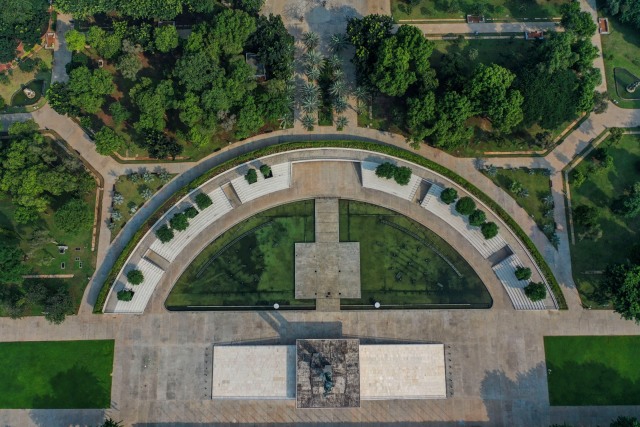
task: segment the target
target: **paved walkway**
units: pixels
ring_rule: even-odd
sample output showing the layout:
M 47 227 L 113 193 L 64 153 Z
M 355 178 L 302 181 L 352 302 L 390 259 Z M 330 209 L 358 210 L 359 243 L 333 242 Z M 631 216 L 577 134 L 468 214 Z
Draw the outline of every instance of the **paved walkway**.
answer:
M 459 23 L 408 23 L 418 28 L 426 35 L 466 34 L 515 33 L 520 33 L 524 38 L 524 32 L 540 30 L 548 30 L 563 31 L 557 22 L 517 22 L 513 23 L 481 23 L 477 24 Z
M 69 77 L 66 71 L 66 65 L 72 60 L 72 53 L 67 48 L 65 33 L 73 28 L 71 22 L 73 18 L 70 14 L 66 14 L 58 13 L 56 24 L 56 33 L 57 41 L 54 48 L 54 58 L 53 62 L 51 83 L 61 82 L 62 83 L 68 81 Z

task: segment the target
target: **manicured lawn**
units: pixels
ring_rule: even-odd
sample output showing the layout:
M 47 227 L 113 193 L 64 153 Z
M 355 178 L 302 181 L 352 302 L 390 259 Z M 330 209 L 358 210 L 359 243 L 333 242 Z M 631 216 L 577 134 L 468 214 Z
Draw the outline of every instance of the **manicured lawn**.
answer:
M 627 187 L 640 180 L 640 135 L 625 135 L 619 143 L 610 148 L 609 153 L 614 159 L 614 167 L 603 173 L 589 175 L 586 181 L 579 187 L 571 186 L 572 206 L 586 205 L 598 208 L 599 216 L 598 222 L 603 232 L 603 237 L 596 241 L 586 239 L 580 242 L 576 236 L 576 244 L 571 247 L 572 262 L 574 278 L 584 304 L 594 308 L 602 305 L 607 306 L 608 301 L 599 297 L 598 291 L 601 276 L 599 272 L 605 269 L 608 264 L 613 263 L 626 262 L 628 248 L 638 243 L 640 228 L 640 217 L 626 218 L 613 214 L 610 208 L 613 202 Z M 590 156 L 578 165 L 577 169 L 586 174 Z M 599 146 L 604 147 L 609 143 L 605 141 Z
M 481 280 L 465 260 L 451 246 L 429 229 L 402 215 L 382 207 L 354 201 L 340 200 L 340 241 L 360 242 L 361 272 L 361 299 L 341 299 L 342 306 L 360 305 L 370 307 L 377 301 L 384 305 L 423 307 L 432 306 L 461 305 L 476 308 L 489 308 L 492 303 L 491 297 Z
M 91 252 L 92 228 L 67 232 L 55 226 L 54 221 L 54 214 L 56 209 L 64 204 L 72 195 L 57 198 L 50 209 L 40 215 L 37 221 L 27 224 L 16 224 L 15 219 L 16 207 L 8 196 L 0 193 L 0 231 L 4 230 L 5 235 L 20 242 L 20 247 L 27 256 L 26 265 L 30 267 L 29 274 L 73 274 L 74 278 L 64 279 L 39 279 L 41 283 L 53 288 L 60 286 L 68 287 L 76 308 L 79 304 L 86 286 L 95 268 L 95 252 Z M 82 197 L 93 215 L 95 205 L 95 186 Z M 57 248 L 58 244 L 68 246 L 68 250 L 62 255 Z M 33 314 L 41 315 L 41 308 L 34 308 Z M 0 233 L 0 245 L 2 239 L 3 233 Z M 0 316 L 4 313 L 0 307 Z M 61 263 L 65 263 L 64 270 Z
M 617 89 L 615 68 L 624 69 L 636 76 L 640 77 L 640 31 L 630 25 L 620 23 L 617 18 L 608 16 L 611 34 L 601 36 L 605 67 L 606 80 L 609 94 L 612 99 L 619 101 L 618 106 L 625 108 L 640 108 L 640 100 L 624 99 L 631 98 L 631 94 L 621 92 Z
M 148 187 L 154 195 L 165 183 L 154 172 L 153 180 L 149 182 L 145 182 L 141 179 L 135 183 L 130 180 L 127 176 L 120 176 L 116 182 L 115 187 L 115 191 L 123 195 L 125 201 L 119 206 L 114 206 L 114 210 L 119 211 L 122 216 L 121 220 L 115 222 L 116 226 L 111 232 L 111 241 L 115 238 L 119 232 L 126 223 L 133 215 L 128 206 L 132 201 L 138 210 L 146 201 L 140 193 L 140 188 Z M 169 175 L 169 180 L 176 175 Z
M 459 2 L 446 2 L 438 0 L 421 0 L 414 6 L 409 6 L 410 2 L 403 0 L 391 0 L 391 9 L 393 17 L 397 20 L 428 19 L 465 18 L 467 14 L 477 13 L 478 9 L 475 2 L 471 0 L 463 0 Z M 514 18 L 551 18 L 560 16 L 560 5 L 567 2 L 567 0 L 539 0 L 527 1 L 521 0 L 517 1 L 511 0 L 488 0 L 486 9 L 484 13 L 487 18 L 501 19 Z M 455 5 L 450 7 L 445 6 L 448 4 Z
M 498 169 L 496 176 L 492 177 L 485 173 L 494 183 L 503 189 L 513 197 L 516 201 L 534 220 L 540 229 L 543 230 L 545 224 L 554 224 L 553 216 L 546 217 L 544 213 L 552 209 L 550 205 L 545 206 L 544 199 L 551 195 L 550 181 L 548 176 L 545 176 L 542 169 L 532 169 L 532 173 L 527 169 Z M 511 191 L 511 186 L 514 181 L 520 183 L 529 193 L 528 197 L 519 196 Z
M 52 51 L 43 49 L 33 55 L 34 58 L 40 58 L 44 63 L 40 66 L 44 69 L 30 72 L 23 72 L 18 68 L 12 69 L 10 76 L 10 82 L 8 85 L 0 84 L 0 95 L 4 100 L 7 106 L 6 111 L 0 110 L 3 112 L 11 112 L 22 111 L 22 108 L 11 108 L 12 98 L 16 92 L 20 90 L 22 86 L 35 79 L 42 80 L 45 82 L 45 90 L 49 85 L 51 77 L 51 73 Z
M 37 342 L 0 342 L 0 409 L 65 409 L 108 408 L 110 404 L 113 363 L 114 340 L 88 340 L 82 341 Z
M 289 305 L 307 306 L 314 307 L 315 301 L 295 300 L 294 274 L 294 242 L 311 242 L 315 241 L 314 226 L 314 200 L 309 200 L 282 205 L 257 214 L 249 219 L 231 228 L 201 252 L 180 278 L 172 290 L 166 302 L 168 308 L 184 308 L 188 306 L 234 306 L 270 308 L 276 302 L 283 308 Z
M 544 341 L 550 405 L 555 406 L 620 405 L 640 405 L 640 359 L 637 354 L 640 347 L 640 336 L 546 336 Z

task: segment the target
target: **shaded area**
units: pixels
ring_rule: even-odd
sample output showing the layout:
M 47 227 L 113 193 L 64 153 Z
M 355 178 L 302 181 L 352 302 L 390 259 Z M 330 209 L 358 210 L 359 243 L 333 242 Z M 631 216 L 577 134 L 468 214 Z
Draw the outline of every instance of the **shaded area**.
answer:
M 249 219 L 229 229 L 201 252 L 176 283 L 166 302 L 167 308 L 171 310 L 205 308 L 203 309 L 244 308 L 272 308 L 274 303 L 278 303 L 282 308 L 293 305 L 297 308 L 314 307 L 314 301 L 295 300 L 294 244 L 298 242 L 313 242 L 315 238 L 314 231 L 314 200 L 305 200 L 276 207 L 257 214 Z
M 640 347 L 640 336 L 580 336 L 560 337 L 544 337 L 545 352 L 548 375 L 549 401 L 552 406 L 617 405 L 640 405 L 640 360 L 637 356 L 637 352 Z
M 114 340 L 89 340 L 83 341 L 37 342 L 14 342 L 0 343 L 0 409 L 36 409 L 40 408 L 61 409 L 108 408 L 110 404 L 114 345 Z
M 640 79 L 640 77 L 636 76 L 626 69 L 617 67 L 618 68 L 614 68 L 614 73 L 617 95 L 624 99 L 640 100 L 640 86 L 633 92 L 628 92 L 627 87 L 636 82 Z
M 402 215 L 385 208 L 355 201 L 340 200 L 340 241 L 360 242 L 361 258 L 361 299 L 341 299 L 342 308 L 355 308 L 359 306 L 370 309 L 375 301 L 380 302 L 383 307 L 400 308 L 422 308 L 440 306 L 468 308 L 489 308 L 492 304 L 491 296 L 478 276 L 468 263 L 447 243 L 433 232 L 420 224 Z

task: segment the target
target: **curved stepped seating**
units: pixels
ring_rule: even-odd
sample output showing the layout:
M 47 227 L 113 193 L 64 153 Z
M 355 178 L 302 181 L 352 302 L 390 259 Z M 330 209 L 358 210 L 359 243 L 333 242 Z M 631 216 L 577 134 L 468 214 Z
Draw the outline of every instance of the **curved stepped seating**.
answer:
M 112 310 L 104 310 L 108 312 L 119 313 L 143 313 L 144 310 L 156 286 L 159 283 L 165 271 L 147 259 L 143 257 L 137 264 L 131 264 L 124 270 L 111 291 L 115 293 L 125 288 L 134 290 L 134 294 L 131 301 L 122 301 L 118 300 Z M 135 286 L 128 283 L 126 274 L 133 269 L 137 269 L 141 271 L 144 277 L 144 281 L 140 284 Z
M 257 175 L 257 183 L 249 184 L 243 176 L 233 179 L 231 183 L 242 203 L 244 203 L 262 196 L 284 189 L 289 188 L 291 184 L 291 164 L 288 162 L 271 166 L 273 177 L 265 179 L 260 171 L 256 169 Z
M 518 280 L 515 276 L 515 272 L 516 268 L 523 265 L 515 254 L 492 267 L 496 275 L 504 287 L 516 310 L 543 310 L 547 309 L 544 301 L 533 302 L 527 297 L 524 291 L 524 287 L 529 283 L 525 280 Z
M 444 203 L 440 200 L 440 195 L 443 190 L 443 188 L 433 184 L 424 198 L 421 204 L 422 207 L 430 211 L 445 221 L 466 238 L 481 254 L 484 258 L 488 258 L 493 254 L 504 248 L 507 244 L 505 240 L 498 234 L 497 236 L 487 240 L 482 234 L 479 227 L 475 227 L 470 225 L 466 216 L 459 214 L 455 209 L 455 203 L 448 205 Z
M 207 226 L 232 209 L 231 204 L 221 188 L 219 187 L 207 194 L 212 198 L 212 205 L 202 211 L 194 218 L 189 220 L 189 227 L 183 231 L 174 231 L 174 238 L 165 244 L 156 238 L 151 245 L 150 248 L 159 255 L 169 261 L 173 261 L 190 242 L 196 236 L 202 232 Z M 170 219 L 175 213 L 183 211 L 192 204 L 189 203 L 182 204 L 169 215 L 167 215 L 166 220 L 156 226 L 159 227 L 164 224 L 168 224 Z
M 414 198 L 418 188 L 422 180 L 419 176 L 412 174 L 409 184 L 405 186 L 400 185 L 393 179 L 380 178 L 375 173 L 376 168 L 379 166 L 379 163 L 362 161 L 360 164 L 361 166 L 362 180 L 363 187 L 379 190 L 402 198 L 410 201 Z

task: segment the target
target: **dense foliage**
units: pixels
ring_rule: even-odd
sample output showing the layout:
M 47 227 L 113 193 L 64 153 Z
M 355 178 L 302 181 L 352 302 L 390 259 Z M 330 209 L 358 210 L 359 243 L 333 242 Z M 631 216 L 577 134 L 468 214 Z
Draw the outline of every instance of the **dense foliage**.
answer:
M 29 49 L 39 41 L 40 37 L 46 29 L 48 19 L 48 15 L 47 11 L 49 3 L 45 0 L 3 0 L 0 10 L 0 63 L 9 62 L 16 56 L 16 50 L 20 42 L 22 42 L 25 50 Z
M 620 314 L 624 319 L 637 321 L 635 322 L 640 324 L 640 265 L 630 264 L 617 264 L 608 266 L 604 274 L 604 278 L 603 282 L 605 291 L 612 300 L 614 310 Z
M 524 289 L 526 295 L 531 301 L 535 302 L 540 301 L 545 299 L 547 294 L 545 285 L 542 283 L 530 282 Z
M 621 21 L 626 23 L 630 23 L 640 29 L 640 3 L 636 0 L 606 0 L 605 3 L 610 14 L 618 16 Z

